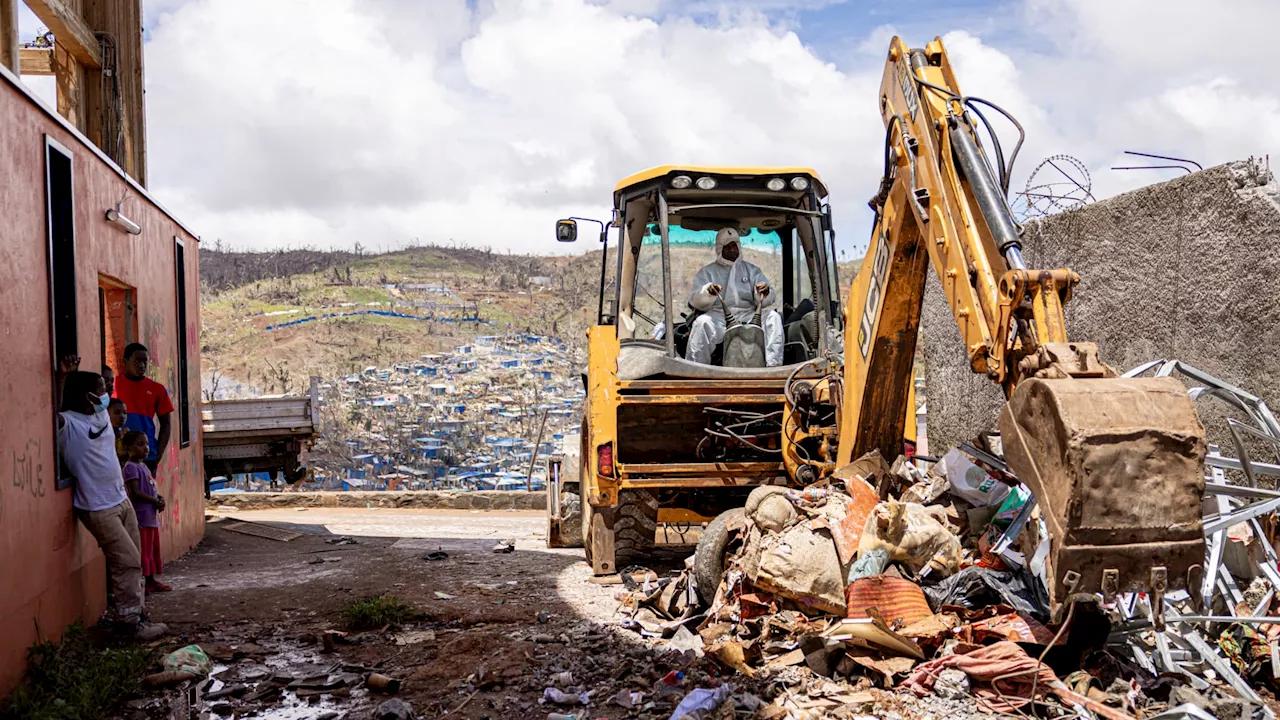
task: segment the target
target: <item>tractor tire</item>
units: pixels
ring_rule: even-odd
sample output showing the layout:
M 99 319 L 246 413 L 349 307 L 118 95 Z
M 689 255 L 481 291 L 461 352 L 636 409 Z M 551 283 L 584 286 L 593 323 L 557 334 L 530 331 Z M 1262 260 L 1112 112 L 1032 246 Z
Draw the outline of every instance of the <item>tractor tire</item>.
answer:
M 711 521 L 703 532 L 696 548 L 694 563 L 695 588 L 705 607 L 710 605 L 714 599 L 724 573 L 724 558 L 732 536 L 729 524 L 739 524 L 744 515 L 743 508 L 734 508 L 720 514 Z
M 571 548 L 584 547 L 582 499 L 578 493 L 568 492 L 562 492 L 560 500 L 561 504 L 560 547 Z
M 656 540 L 657 522 L 659 502 L 656 495 L 651 491 L 643 489 L 620 490 L 618 498 L 619 502 L 614 530 L 615 540 L 615 565 L 620 570 L 652 556 Z

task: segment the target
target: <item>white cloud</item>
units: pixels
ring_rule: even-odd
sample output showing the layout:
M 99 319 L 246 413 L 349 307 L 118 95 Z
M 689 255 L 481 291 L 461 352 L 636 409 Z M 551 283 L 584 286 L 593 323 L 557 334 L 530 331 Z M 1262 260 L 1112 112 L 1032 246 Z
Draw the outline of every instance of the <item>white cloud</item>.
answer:
M 1190 0 L 1128 0 L 1116 3 L 1093 0 L 1026 0 L 1023 22 L 1027 38 L 1010 54 L 1021 70 L 1020 88 L 1045 112 L 1042 122 L 1028 125 L 1029 133 L 1050 135 L 1057 150 L 1080 157 L 1093 171 L 1095 195 L 1102 197 L 1152 182 L 1177 177 L 1177 171 L 1127 172 L 1109 170 L 1112 165 L 1142 165 L 1148 162 L 1122 155 L 1128 149 L 1187 158 L 1207 166 L 1272 151 L 1280 138 L 1280 80 L 1264 71 L 1273 30 L 1280 22 L 1280 5 L 1266 0 L 1220 0 L 1209 4 Z
M 448 21 L 394 12 L 402 3 L 389 3 L 372 12 L 358 0 L 317 0 L 304 5 L 233 0 L 197 0 L 160 17 L 147 48 L 152 185 L 178 213 L 209 236 L 240 246 L 268 247 L 283 244 L 395 246 L 413 237 L 539 252 L 564 250 L 552 238 L 553 220 L 564 213 L 605 215 L 614 181 L 644 167 L 670 162 L 725 164 L 813 164 L 855 204 L 873 187 L 879 154 L 856 151 L 881 142 L 872 96 L 879 72 L 851 76 L 818 59 L 795 35 L 750 12 L 707 27 L 683 16 L 654 20 L 579 0 L 498 0 L 472 14 L 464 3 L 435 3 Z
M 256 248 L 292 244 L 393 247 L 415 238 L 545 253 L 564 250 L 551 239 L 552 221 L 567 213 L 604 216 L 615 179 L 663 162 L 813 165 L 831 186 L 843 247 L 862 246 L 867 236 L 865 202 L 879 180 L 883 132 L 875 101 L 892 24 L 854 30 L 837 68 L 808 47 L 794 13 L 832 3 L 827 0 L 751 0 L 738 3 L 660 0 L 295 0 L 163 0 L 148 34 L 147 71 L 152 186 L 163 200 L 207 237 Z M 1019 118 L 1029 133 L 1012 189 L 1044 156 L 1075 154 L 1091 169 L 1098 198 L 1170 175 L 1111 172 L 1125 148 L 1175 154 L 1210 164 L 1270 151 L 1280 137 L 1280 82 L 1264 71 L 1270 31 L 1280 20 L 1280 7 L 1264 1 L 1225 0 L 1210 7 L 1190 0 L 1022 0 L 998 27 L 982 12 L 960 28 L 940 27 L 964 92 L 999 103 Z

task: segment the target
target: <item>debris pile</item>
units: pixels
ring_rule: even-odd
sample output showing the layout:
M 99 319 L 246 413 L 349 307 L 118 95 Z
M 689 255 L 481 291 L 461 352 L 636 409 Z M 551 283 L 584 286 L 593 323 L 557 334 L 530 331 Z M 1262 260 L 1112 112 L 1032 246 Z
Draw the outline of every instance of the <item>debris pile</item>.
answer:
M 1206 465 L 1206 556 L 1201 587 L 1165 593 L 1162 606 L 1142 592 L 1078 598 L 1052 613 L 1044 579 L 1049 537 L 1035 499 L 1001 459 L 999 439 L 986 437 L 937 458 L 898 458 L 891 466 L 875 451 L 804 490 L 775 486 L 756 487 L 742 509 L 726 513 L 709 525 L 686 570 L 665 579 L 650 571 L 624 573 L 623 625 L 681 652 L 710 655 L 751 682 L 784 687 L 756 717 L 806 717 L 855 711 L 926 717 L 1034 712 L 1100 718 L 1274 718 L 1274 694 L 1280 687 L 1280 618 L 1270 616 L 1279 584 L 1275 510 L 1280 507 L 1280 426 L 1262 400 L 1176 361 L 1156 361 L 1127 373 L 1179 374 L 1193 381 L 1192 399 L 1215 397 L 1248 420 L 1226 420 L 1234 458 L 1210 444 Z M 892 709 L 892 695 L 960 705 Z

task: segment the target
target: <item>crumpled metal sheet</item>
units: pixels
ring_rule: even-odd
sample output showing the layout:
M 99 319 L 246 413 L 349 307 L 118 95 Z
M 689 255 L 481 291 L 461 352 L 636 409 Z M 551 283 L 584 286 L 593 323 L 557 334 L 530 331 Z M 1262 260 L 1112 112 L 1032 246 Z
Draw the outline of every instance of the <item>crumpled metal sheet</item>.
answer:
M 913 624 L 933 615 L 921 587 L 908 580 L 886 575 L 874 575 L 853 581 L 846 589 L 847 618 L 871 617 L 869 610 L 875 610 L 890 625 L 899 627 Z
M 855 477 L 845 481 L 848 496 L 833 495 L 832 498 L 840 498 L 844 501 L 829 502 L 830 505 L 841 505 L 841 511 L 838 518 L 829 518 L 828 522 L 842 564 L 849 565 L 857 558 L 858 547 L 869 517 L 879 502 L 876 491 L 865 481 Z

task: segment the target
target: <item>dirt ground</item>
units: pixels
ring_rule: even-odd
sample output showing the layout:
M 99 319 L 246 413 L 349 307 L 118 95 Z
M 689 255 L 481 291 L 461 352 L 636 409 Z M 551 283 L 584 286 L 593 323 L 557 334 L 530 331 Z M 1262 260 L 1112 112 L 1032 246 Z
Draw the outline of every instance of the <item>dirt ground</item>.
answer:
M 666 717 L 682 693 L 639 714 L 608 702 L 621 689 L 652 691 L 654 683 L 674 669 L 689 673 L 682 685 L 691 687 L 718 671 L 712 661 L 648 647 L 639 636 L 617 626 L 617 586 L 593 584 L 581 550 L 553 550 L 545 548 L 545 520 L 541 512 L 307 508 L 211 514 L 205 539 L 195 551 L 166 567 L 163 577 L 175 590 L 151 596 L 148 608 L 153 619 L 170 625 L 171 635 L 159 647 L 163 651 L 197 642 L 216 659 L 213 691 L 261 679 L 267 672 L 293 679 L 335 673 L 367 674 L 371 669 L 405 682 L 397 697 L 410 702 L 420 717 L 481 718 L 546 717 L 549 712 L 575 710 L 537 704 L 547 686 L 576 693 L 592 692 L 586 718 Z M 349 689 L 302 698 L 290 690 L 255 702 L 253 693 L 197 703 L 195 709 L 239 717 L 282 718 L 373 717 L 372 709 L 386 699 L 357 684 Z M 340 628 L 340 609 L 355 598 L 391 594 L 410 602 L 422 617 L 401 627 L 347 636 L 327 654 L 318 639 L 327 630 Z M 304 535 L 287 543 L 225 530 L 232 520 L 248 520 L 296 530 Z M 170 695 L 132 703 L 138 715 L 154 716 L 176 700 Z M 494 554 L 493 545 L 514 538 L 515 552 Z M 424 556 L 442 550 L 448 558 L 428 561 Z M 667 552 L 670 567 L 685 553 Z M 354 538 L 357 544 L 331 544 L 340 537 Z M 551 676 L 568 671 L 573 680 Z

